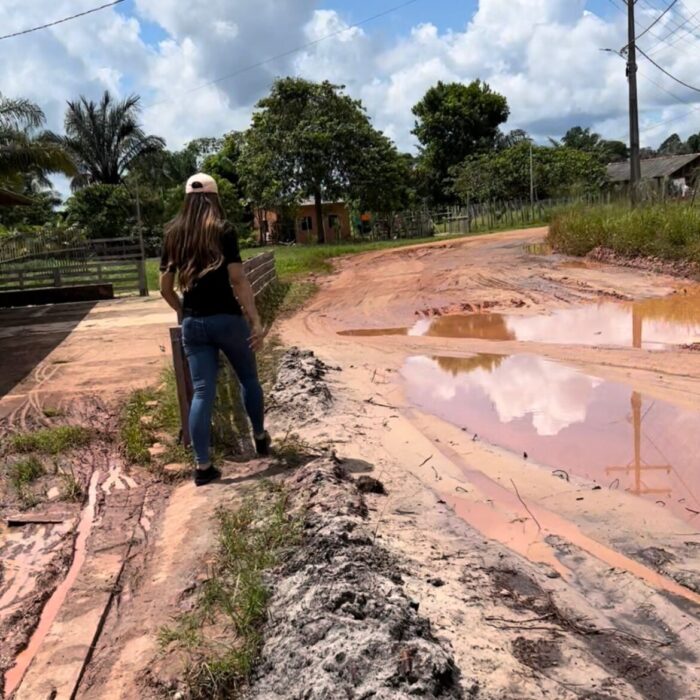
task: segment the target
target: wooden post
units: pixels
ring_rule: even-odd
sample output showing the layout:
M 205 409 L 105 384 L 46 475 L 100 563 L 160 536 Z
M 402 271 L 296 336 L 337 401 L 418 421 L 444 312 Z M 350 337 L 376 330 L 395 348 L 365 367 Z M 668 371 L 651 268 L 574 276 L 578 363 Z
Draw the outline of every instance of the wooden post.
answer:
M 189 431 L 189 412 L 193 391 L 192 383 L 188 365 L 184 353 L 184 349 L 182 343 L 182 335 L 180 327 L 170 328 L 170 337 L 177 391 L 182 433 L 181 431 L 182 443 L 185 447 L 189 447 L 191 443 Z
M 137 263 L 139 284 L 139 292 L 140 296 L 149 296 L 149 292 L 148 288 L 146 271 L 145 266 L 145 258 L 142 257 Z

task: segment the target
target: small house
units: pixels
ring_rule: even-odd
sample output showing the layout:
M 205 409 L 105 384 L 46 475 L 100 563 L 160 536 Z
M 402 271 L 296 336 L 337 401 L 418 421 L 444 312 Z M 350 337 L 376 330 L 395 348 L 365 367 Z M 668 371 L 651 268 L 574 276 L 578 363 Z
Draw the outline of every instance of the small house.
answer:
M 297 206 L 288 211 L 278 210 L 256 210 L 253 226 L 261 235 L 261 242 L 269 243 L 286 242 L 294 241 L 300 244 L 312 243 L 318 240 L 319 224 L 314 200 L 304 200 Z M 322 211 L 325 239 L 328 244 L 351 239 L 352 233 L 349 208 L 345 202 L 323 202 Z
M 696 174 L 700 171 L 700 153 L 693 154 L 660 156 L 641 160 L 641 175 L 642 181 L 653 182 L 659 189 L 671 186 L 680 194 L 685 195 L 691 187 L 694 187 Z M 607 169 L 607 176 L 612 185 L 626 186 L 630 184 L 630 160 L 608 164 Z

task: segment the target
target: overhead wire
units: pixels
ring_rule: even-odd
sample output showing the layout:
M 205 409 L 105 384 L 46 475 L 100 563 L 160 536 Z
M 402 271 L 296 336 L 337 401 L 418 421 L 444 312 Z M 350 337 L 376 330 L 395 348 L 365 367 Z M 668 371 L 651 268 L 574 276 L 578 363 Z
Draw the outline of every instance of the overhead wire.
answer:
M 700 105 L 677 116 L 654 123 L 644 128 L 640 129 L 640 133 L 647 133 L 656 130 L 662 126 L 682 120 L 700 111 Z M 681 103 L 688 105 L 693 104 L 675 94 L 653 79 L 640 71 L 639 75 L 649 82 Z M 637 50 L 654 65 L 672 78 L 690 89 L 697 90 L 699 89 L 688 85 L 681 81 L 661 67 L 645 52 L 637 46 Z M 622 8 L 615 0 L 608 0 L 609 3 L 619 11 L 625 11 L 626 5 L 626 0 L 619 0 L 623 6 Z M 661 9 L 653 6 L 647 0 L 642 0 L 643 3 L 657 12 Z M 684 36 L 676 39 L 674 45 L 678 43 L 681 38 L 687 40 L 689 38 Z M 613 51 L 611 52 L 620 56 L 624 59 L 621 52 Z M 651 52 L 655 53 L 659 50 L 667 47 L 660 47 L 655 49 Z M 692 16 L 694 17 L 700 14 L 700 9 Z M 650 35 L 660 40 L 660 38 L 649 32 Z M 683 0 L 679 3 L 683 5 Z M 677 27 L 674 31 L 678 31 Z
M 642 37 L 648 33 L 649 33 L 651 29 L 658 24 L 679 1 L 680 0 L 673 0 L 650 25 L 634 38 L 636 42 Z
M 677 77 L 658 63 L 647 54 L 641 48 L 637 47 L 637 51 L 649 61 L 658 69 L 670 78 L 681 85 L 693 91 L 700 93 L 700 88 L 699 88 L 688 83 Z
M 25 35 L 59 25 L 97 12 L 117 5 L 126 0 L 113 0 L 113 1 L 91 9 L 57 20 L 41 25 L 0 36 L 0 41 L 16 37 Z

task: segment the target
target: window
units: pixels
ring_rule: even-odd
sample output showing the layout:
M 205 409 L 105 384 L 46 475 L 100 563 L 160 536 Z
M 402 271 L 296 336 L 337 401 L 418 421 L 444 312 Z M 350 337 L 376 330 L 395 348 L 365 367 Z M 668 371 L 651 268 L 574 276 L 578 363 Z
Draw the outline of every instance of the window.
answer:
M 330 214 L 328 218 L 328 224 L 330 229 L 332 230 L 336 229 L 340 229 L 340 220 L 339 216 L 334 214 Z
M 302 231 L 309 231 L 313 230 L 313 224 L 311 216 L 306 216 L 299 219 L 300 229 Z

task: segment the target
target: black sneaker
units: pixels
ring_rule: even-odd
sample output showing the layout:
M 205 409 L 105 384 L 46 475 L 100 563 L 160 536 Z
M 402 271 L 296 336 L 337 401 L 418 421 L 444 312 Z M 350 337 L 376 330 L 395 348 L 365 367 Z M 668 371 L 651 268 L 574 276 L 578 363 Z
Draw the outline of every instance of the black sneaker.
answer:
M 210 466 L 206 469 L 195 469 L 194 480 L 195 484 L 197 487 L 206 485 L 221 478 L 221 473 L 217 468 Z
M 257 454 L 262 457 L 269 456 L 270 452 L 271 443 L 271 439 L 268 433 L 266 431 L 261 438 L 254 437 L 254 440 Z

